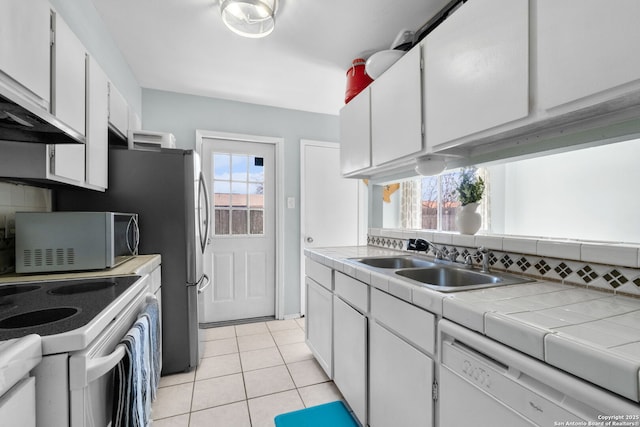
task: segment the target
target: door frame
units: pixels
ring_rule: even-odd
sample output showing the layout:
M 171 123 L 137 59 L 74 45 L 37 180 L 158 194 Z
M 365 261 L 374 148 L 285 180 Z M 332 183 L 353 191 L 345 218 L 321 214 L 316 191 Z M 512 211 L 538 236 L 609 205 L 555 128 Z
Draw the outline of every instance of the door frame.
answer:
M 275 265 L 275 317 L 280 320 L 284 318 L 284 229 L 285 231 L 283 210 L 284 202 L 284 171 L 281 169 L 284 164 L 284 138 L 272 137 L 196 129 L 196 151 L 202 156 L 202 151 L 203 139 L 216 139 L 228 141 L 250 142 L 254 143 L 273 144 L 275 149 Z

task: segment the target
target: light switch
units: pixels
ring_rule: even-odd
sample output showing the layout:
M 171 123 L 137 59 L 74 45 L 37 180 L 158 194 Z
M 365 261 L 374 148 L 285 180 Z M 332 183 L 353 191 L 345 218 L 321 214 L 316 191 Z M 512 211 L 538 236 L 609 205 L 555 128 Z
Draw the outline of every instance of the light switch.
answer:
M 294 209 L 295 207 L 295 197 L 288 197 L 287 200 L 287 208 L 290 209 Z

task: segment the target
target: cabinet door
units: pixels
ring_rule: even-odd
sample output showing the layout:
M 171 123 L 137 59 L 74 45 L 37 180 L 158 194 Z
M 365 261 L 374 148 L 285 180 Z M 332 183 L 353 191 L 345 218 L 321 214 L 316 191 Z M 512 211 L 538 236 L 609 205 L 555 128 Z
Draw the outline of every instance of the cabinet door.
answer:
M 49 161 L 47 175 L 48 179 L 56 180 L 67 183 L 76 185 L 80 185 L 84 182 L 85 176 L 85 144 L 57 144 L 57 145 L 48 145 L 49 155 L 48 159 Z
M 371 86 L 371 128 L 372 160 L 373 166 L 381 165 L 397 159 L 421 152 L 423 148 L 422 118 L 421 47 L 418 45 L 406 54 L 379 77 Z
M 433 361 L 425 355 L 375 322 L 371 322 L 370 329 L 369 358 L 369 423 L 370 427 L 407 426 L 419 426 L 428 427 L 433 425 L 433 402 L 432 397 L 433 369 Z
M 640 49 L 640 26 L 637 21 L 640 16 L 640 3 L 636 0 L 619 0 L 614 3 L 598 0 L 538 0 L 537 5 L 537 25 L 535 31 L 537 46 L 537 68 L 539 75 L 539 103 L 542 108 L 548 109 L 612 89 L 617 88 L 628 83 L 640 81 L 640 57 L 637 53 Z M 594 99 L 586 102 L 585 106 L 599 101 Z
M 305 329 L 306 337 L 306 342 L 313 353 L 316 359 L 329 378 L 333 378 L 333 367 L 332 363 L 333 345 L 332 334 L 333 320 L 332 293 L 309 278 L 306 278 L 306 325 Z
M 424 93 L 426 137 L 428 148 L 528 116 L 529 112 L 529 35 L 528 0 L 475 0 L 466 3 L 425 38 L 425 65 L 424 69 L 425 89 Z
M 44 102 L 43 108 L 48 109 L 50 96 L 50 9 L 47 0 L 0 0 L 0 70 L 21 84 Z
M 3 420 L 2 425 L 10 425 L 24 427 L 36 427 L 36 407 L 35 384 L 35 377 L 29 377 L 20 381 L 0 397 L 0 420 Z
M 117 89 L 113 83 L 109 81 L 109 116 L 108 120 L 112 127 L 122 134 L 126 138 L 128 133 L 129 123 L 128 125 L 129 115 L 128 105 L 125 99 Z
M 355 414 L 362 425 L 366 425 L 367 421 L 366 403 L 367 395 L 367 318 L 351 307 L 334 294 L 334 382 Z
M 59 15 L 55 13 L 55 25 L 54 30 L 55 34 L 52 82 L 54 88 L 53 95 L 53 106 L 52 111 L 55 116 L 81 134 L 85 136 L 86 96 L 86 52 L 83 45 Z
M 345 175 L 371 167 L 371 131 L 370 102 L 370 88 L 367 87 L 340 110 L 340 153 L 341 173 Z
M 87 77 L 88 82 L 87 101 L 87 128 L 86 151 L 86 184 L 100 188 L 107 188 L 108 182 L 107 176 L 108 174 L 108 80 L 106 75 L 93 57 L 90 57 L 88 62 Z

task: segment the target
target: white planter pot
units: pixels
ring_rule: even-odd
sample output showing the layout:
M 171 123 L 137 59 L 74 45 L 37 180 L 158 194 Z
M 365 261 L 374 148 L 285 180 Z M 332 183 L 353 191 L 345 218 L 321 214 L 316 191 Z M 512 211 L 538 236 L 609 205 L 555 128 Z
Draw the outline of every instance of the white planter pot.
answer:
M 470 203 L 460 207 L 456 216 L 456 225 L 458 230 L 461 234 L 474 235 L 480 229 L 482 221 L 481 215 L 476 212 L 479 203 Z

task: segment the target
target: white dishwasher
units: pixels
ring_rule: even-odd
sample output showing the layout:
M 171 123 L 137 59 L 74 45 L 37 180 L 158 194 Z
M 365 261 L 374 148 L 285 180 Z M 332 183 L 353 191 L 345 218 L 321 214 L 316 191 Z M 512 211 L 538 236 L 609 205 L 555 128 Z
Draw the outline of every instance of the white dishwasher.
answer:
M 519 426 L 535 426 L 586 425 L 590 421 L 604 423 L 588 425 L 603 425 L 608 416 L 633 416 L 639 413 L 638 404 L 579 379 L 447 320 L 440 320 L 439 326 L 441 345 L 441 364 L 439 376 L 438 414 L 439 426 L 473 425 L 474 427 Z

